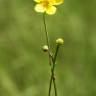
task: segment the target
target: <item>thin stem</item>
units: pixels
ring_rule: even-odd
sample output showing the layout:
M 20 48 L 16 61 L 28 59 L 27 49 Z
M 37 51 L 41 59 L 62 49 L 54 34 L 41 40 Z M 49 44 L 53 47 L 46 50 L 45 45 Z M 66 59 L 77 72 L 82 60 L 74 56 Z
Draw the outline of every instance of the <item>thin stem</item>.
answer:
M 56 60 L 59 49 L 59 45 L 56 46 L 56 50 L 53 60 L 53 65 L 52 72 L 53 82 L 54 86 L 55 96 L 57 96 L 57 88 L 55 80 L 54 72 L 56 63 Z
M 49 50 L 48 49 L 49 61 L 50 67 L 51 65 L 51 59 L 53 58 L 51 54 L 50 49 L 49 36 L 47 29 L 46 21 L 45 16 L 45 14 L 43 14 L 44 27 L 45 28 L 46 40 Z M 51 75 L 49 87 L 49 91 L 48 96 L 50 96 L 51 90 L 52 81 L 52 77 Z M 51 69 L 52 71 L 52 68 Z
M 46 38 L 46 42 L 48 46 L 48 51 L 49 59 L 49 63 L 51 66 L 51 57 L 50 46 L 49 39 L 49 35 L 47 29 L 46 21 L 45 16 L 45 12 L 43 15 L 43 20 L 45 31 Z
M 54 57 L 52 61 L 53 63 L 53 67 L 51 71 L 52 71 L 52 74 L 54 78 L 54 72 L 56 60 L 58 51 L 59 50 L 59 46 L 57 44 L 56 51 Z
M 55 80 L 55 79 L 54 77 L 53 82 L 54 86 L 55 96 L 57 96 L 57 88 Z
M 51 75 L 49 87 L 49 91 L 48 96 L 50 96 L 52 84 L 53 77 L 52 79 L 53 76 Z
M 56 48 L 56 50 L 53 61 L 53 66 L 55 64 L 57 56 L 59 49 L 59 45 L 57 45 Z
M 46 39 L 48 47 L 50 48 L 49 39 L 49 35 L 47 29 L 46 21 L 45 16 L 45 14 L 43 14 L 43 18 L 45 31 L 46 35 Z
M 46 23 L 45 14 L 43 14 L 43 18 L 45 31 L 46 35 L 46 39 L 49 50 L 48 51 L 49 58 L 49 62 L 51 66 L 51 75 L 49 87 L 49 91 L 48 96 L 50 96 L 52 84 L 52 80 L 54 85 L 55 96 L 57 96 L 57 89 L 54 75 L 54 71 L 55 67 L 56 59 L 59 47 L 57 44 L 56 51 L 54 57 L 53 56 L 51 53 L 50 49 L 49 36 L 47 29 Z M 51 65 L 51 63 L 52 63 L 52 64 Z

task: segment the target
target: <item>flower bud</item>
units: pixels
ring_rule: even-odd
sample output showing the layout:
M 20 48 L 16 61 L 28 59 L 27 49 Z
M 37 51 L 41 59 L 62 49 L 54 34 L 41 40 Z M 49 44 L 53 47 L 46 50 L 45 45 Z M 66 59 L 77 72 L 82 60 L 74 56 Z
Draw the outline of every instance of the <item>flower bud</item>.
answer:
M 42 48 L 43 51 L 46 52 L 48 51 L 48 46 L 46 45 L 45 44 Z
M 64 40 L 62 38 L 58 38 L 56 41 L 56 44 L 59 45 L 63 45 L 64 44 Z

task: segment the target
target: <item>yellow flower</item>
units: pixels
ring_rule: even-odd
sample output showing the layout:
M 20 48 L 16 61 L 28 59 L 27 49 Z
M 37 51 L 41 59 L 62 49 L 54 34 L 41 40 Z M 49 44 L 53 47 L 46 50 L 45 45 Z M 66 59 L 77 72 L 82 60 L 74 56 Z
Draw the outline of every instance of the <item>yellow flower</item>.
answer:
M 63 0 L 34 0 L 37 4 L 36 3 L 35 10 L 36 12 L 40 12 L 43 13 L 45 12 L 50 15 L 56 14 L 55 13 L 57 9 L 55 6 L 55 5 L 59 5 L 63 3 L 65 1 Z

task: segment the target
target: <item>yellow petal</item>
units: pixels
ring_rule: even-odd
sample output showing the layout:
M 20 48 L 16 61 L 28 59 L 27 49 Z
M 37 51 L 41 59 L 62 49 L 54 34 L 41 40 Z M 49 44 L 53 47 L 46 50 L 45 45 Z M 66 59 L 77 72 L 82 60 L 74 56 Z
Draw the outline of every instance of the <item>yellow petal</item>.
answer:
M 35 8 L 34 8 L 36 12 L 41 12 L 41 13 L 45 12 L 45 9 L 42 4 L 36 4 Z
M 46 13 L 50 15 L 52 15 L 56 13 L 56 7 L 54 6 L 48 6 L 47 10 L 46 8 Z
M 63 0 L 49 0 L 50 4 L 55 5 L 59 5 L 63 3 L 65 1 Z
M 45 0 L 33 0 L 38 3 L 39 3 Z

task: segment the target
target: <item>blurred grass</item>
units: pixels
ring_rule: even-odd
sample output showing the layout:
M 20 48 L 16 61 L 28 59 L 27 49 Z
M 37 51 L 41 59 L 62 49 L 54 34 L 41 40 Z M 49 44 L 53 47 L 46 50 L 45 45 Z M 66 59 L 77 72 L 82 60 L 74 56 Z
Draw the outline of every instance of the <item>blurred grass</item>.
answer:
M 42 14 L 37 13 L 33 10 L 35 3 L 31 0 L 0 0 L 0 96 L 47 96 L 49 80 L 50 76 L 50 68 L 48 64 L 48 60 L 46 54 L 41 51 L 41 46 L 46 43 L 45 38 L 44 28 L 43 27 Z M 58 55 L 57 68 L 56 66 L 57 84 L 58 88 L 59 92 L 58 91 L 59 96 L 96 96 L 96 11 L 96 0 L 88 1 L 90 0 L 65 0 L 65 3 L 61 6 L 59 6 L 56 15 L 52 16 L 48 16 L 46 17 L 47 21 L 47 24 L 50 37 L 50 40 L 52 47 L 55 47 L 55 41 L 58 37 L 62 37 L 66 40 L 65 41 L 64 47 L 62 47 Z

